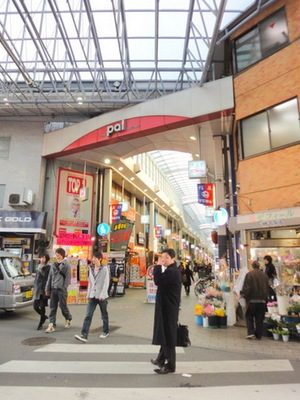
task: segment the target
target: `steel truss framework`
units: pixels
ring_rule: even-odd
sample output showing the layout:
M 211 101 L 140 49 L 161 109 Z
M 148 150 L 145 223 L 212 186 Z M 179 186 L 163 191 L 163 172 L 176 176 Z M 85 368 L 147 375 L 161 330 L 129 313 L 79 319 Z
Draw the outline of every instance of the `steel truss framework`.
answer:
M 211 67 L 212 53 L 220 31 L 243 12 L 250 4 L 255 3 L 253 10 L 258 10 L 266 1 L 237 0 L 233 1 L 227 0 L 77 0 L 0 0 L 0 116 L 30 116 L 72 118 L 83 119 L 142 102 L 197 85 L 202 85 L 206 80 Z

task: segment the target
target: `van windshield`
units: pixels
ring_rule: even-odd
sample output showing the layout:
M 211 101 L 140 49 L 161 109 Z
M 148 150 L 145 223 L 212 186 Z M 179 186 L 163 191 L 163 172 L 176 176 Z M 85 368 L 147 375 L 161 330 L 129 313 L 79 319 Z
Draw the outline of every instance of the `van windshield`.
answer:
M 9 277 L 13 278 L 17 276 L 24 275 L 22 272 L 22 262 L 20 258 L 14 257 L 2 257 L 1 260 L 2 260 L 2 264 L 6 272 Z

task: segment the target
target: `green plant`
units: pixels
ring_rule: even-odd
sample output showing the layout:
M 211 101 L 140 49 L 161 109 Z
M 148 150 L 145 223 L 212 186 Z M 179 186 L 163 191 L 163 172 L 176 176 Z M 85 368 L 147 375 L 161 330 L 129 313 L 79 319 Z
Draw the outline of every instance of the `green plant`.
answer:
M 291 314 L 299 314 L 300 312 L 300 303 L 296 302 L 292 303 L 287 309 L 287 312 Z
M 289 330 L 279 330 L 278 333 L 285 336 L 285 335 L 289 335 L 290 334 Z
M 282 331 L 278 328 L 272 328 L 267 330 L 272 333 L 273 335 L 273 333 L 276 334 L 280 334 L 281 332 Z

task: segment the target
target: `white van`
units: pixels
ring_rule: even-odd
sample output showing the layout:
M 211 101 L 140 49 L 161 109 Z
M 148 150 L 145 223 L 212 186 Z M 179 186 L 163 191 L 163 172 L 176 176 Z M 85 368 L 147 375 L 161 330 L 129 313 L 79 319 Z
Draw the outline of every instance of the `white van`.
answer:
M 22 272 L 22 262 L 20 258 L 5 251 L 0 251 L 0 309 L 3 309 L 7 311 L 11 311 L 28 306 L 33 306 L 33 297 L 34 277 L 30 274 L 24 275 Z

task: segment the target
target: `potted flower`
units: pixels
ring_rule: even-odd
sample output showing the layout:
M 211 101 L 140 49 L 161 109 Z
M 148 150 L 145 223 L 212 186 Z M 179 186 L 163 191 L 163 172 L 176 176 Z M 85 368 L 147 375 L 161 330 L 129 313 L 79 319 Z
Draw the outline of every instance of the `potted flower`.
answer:
M 274 312 L 274 302 L 268 302 L 267 305 L 268 312 L 271 314 Z
M 289 331 L 288 329 L 284 329 L 280 331 L 280 333 L 282 336 L 283 341 L 285 342 L 289 341 Z
M 198 305 L 195 305 L 195 310 L 194 312 L 196 316 L 196 323 L 199 325 L 203 325 L 203 314 L 204 306 L 200 304 L 196 304 Z
M 272 333 L 273 337 L 274 340 L 278 340 L 280 339 L 280 335 L 281 331 L 279 328 L 272 328 L 268 330 Z
M 222 307 L 220 307 L 215 309 L 215 314 L 218 318 L 218 327 L 221 328 L 226 328 L 227 326 L 227 317 L 225 309 Z
M 300 303 L 298 302 L 294 302 L 292 303 L 291 303 L 287 310 L 289 316 L 290 315 L 299 315 L 300 313 Z

